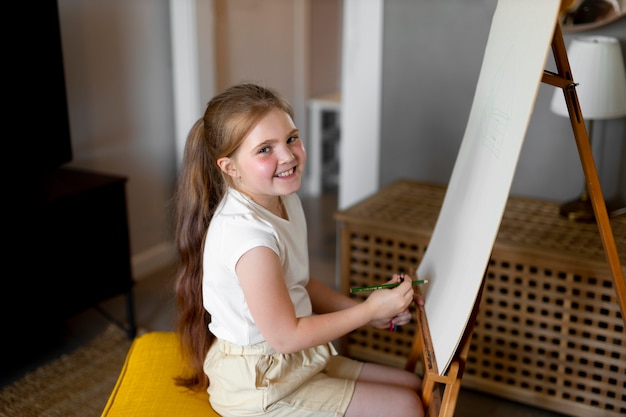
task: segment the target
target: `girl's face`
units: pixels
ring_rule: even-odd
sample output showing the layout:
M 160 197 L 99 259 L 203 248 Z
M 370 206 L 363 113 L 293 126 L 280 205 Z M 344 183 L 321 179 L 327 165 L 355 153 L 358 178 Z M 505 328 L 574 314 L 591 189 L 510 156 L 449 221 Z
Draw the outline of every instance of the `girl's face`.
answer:
M 272 109 L 267 115 L 263 117 L 244 140 L 236 152 L 229 158 L 221 158 L 218 162 L 221 169 L 233 178 L 235 186 L 265 208 L 275 208 L 276 197 L 291 194 L 299 190 L 306 160 L 306 152 L 298 131 L 289 115 L 278 109 Z

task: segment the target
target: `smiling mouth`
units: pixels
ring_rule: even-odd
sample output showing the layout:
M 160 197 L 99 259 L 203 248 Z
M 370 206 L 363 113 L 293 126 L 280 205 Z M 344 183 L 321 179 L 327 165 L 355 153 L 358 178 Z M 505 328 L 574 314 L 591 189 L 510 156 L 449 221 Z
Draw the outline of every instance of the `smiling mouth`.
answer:
M 276 176 L 280 177 L 287 177 L 291 175 L 295 172 L 295 167 L 287 171 L 281 173 Z

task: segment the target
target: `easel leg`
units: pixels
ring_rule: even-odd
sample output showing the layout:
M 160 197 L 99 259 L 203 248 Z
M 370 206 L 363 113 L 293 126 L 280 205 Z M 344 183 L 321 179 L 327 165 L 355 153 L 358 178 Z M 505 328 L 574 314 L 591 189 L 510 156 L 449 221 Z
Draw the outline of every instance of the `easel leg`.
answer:
M 605 201 L 603 195 L 582 113 L 575 88 L 576 87 L 569 63 L 560 25 L 557 23 L 552 43 L 552 49 L 558 73 L 558 75 L 545 70 L 542 82 L 562 88 L 584 173 L 587 187 L 604 249 L 614 281 L 615 287 L 620 305 L 622 316 L 626 321 L 626 283 L 611 228 Z
M 424 372 L 422 379 L 422 401 L 428 417 L 453 417 L 461 386 L 462 378 L 470 349 L 471 339 L 485 283 L 484 277 L 471 314 L 459 345 L 445 375 L 439 375 L 424 306 L 416 305 L 417 329 L 410 353 L 406 364 L 405 369 L 414 372 L 420 355 L 423 362 Z

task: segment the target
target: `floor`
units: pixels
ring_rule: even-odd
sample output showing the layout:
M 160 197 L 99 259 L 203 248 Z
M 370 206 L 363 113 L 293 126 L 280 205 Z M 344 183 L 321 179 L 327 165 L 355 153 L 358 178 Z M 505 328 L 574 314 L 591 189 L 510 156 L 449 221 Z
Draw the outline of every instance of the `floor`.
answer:
M 324 281 L 330 286 L 336 287 L 336 243 L 335 222 L 333 216 L 337 206 L 336 192 L 326 192 L 319 198 L 303 197 L 303 202 L 309 225 L 309 245 L 312 275 Z M 138 281 L 134 290 L 136 318 L 140 333 L 147 331 L 169 331 L 174 329 L 175 305 L 172 292 L 173 284 L 174 266 L 170 266 Z M 36 361 L 8 375 L 0 375 L 0 386 L 11 381 L 56 356 L 79 345 L 85 340 L 97 334 L 109 324 L 111 319 L 121 322 L 125 321 L 126 313 L 125 297 L 119 296 L 102 303 L 99 309 L 90 309 L 69 321 L 64 346 L 44 354 Z M 563 415 L 474 391 L 462 389 L 456 407 L 455 417 L 563 417 Z

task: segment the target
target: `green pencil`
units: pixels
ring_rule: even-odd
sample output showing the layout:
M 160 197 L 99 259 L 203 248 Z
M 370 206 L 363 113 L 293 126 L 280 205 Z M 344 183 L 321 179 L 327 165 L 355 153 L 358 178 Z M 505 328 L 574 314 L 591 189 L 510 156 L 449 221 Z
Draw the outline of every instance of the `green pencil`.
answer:
M 369 291 L 378 289 L 393 288 L 397 287 L 401 283 L 390 283 L 388 284 L 384 284 L 372 286 L 353 288 L 350 289 L 350 293 L 353 293 L 363 291 Z M 419 285 L 428 283 L 428 280 L 413 280 L 411 285 Z

